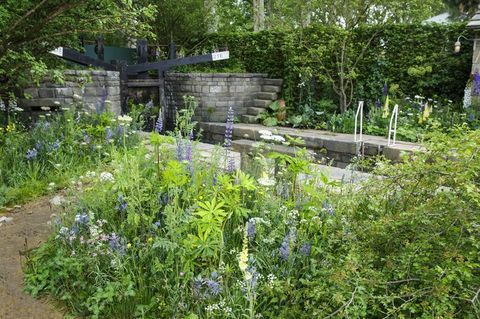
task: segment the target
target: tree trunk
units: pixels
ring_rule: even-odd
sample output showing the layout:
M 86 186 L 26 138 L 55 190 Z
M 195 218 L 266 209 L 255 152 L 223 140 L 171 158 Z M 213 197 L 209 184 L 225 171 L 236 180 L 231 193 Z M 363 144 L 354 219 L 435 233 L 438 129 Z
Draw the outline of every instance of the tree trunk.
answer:
M 265 28 L 265 4 L 264 0 L 253 0 L 253 4 L 254 22 L 254 30 L 255 32 L 264 30 Z

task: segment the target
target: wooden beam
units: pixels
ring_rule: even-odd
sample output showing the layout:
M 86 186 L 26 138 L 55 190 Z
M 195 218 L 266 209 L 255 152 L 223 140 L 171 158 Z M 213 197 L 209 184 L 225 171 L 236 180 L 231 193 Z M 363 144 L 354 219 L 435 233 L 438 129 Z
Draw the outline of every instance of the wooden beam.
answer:
M 229 57 L 229 51 L 224 51 L 222 52 L 217 52 L 205 55 L 188 57 L 176 59 L 157 62 L 147 63 L 132 65 L 128 66 L 127 71 L 128 75 L 133 75 L 151 70 L 159 70 L 160 72 L 165 71 L 173 67 L 177 66 L 186 65 L 216 61 L 228 59 Z
M 74 62 L 82 65 L 87 66 L 100 67 L 110 71 L 118 71 L 117 67 L 109 63 L 96 59 L 87 56 L 75 50 L 61 47 L 49 52 L 58 56 L 68 61 Z

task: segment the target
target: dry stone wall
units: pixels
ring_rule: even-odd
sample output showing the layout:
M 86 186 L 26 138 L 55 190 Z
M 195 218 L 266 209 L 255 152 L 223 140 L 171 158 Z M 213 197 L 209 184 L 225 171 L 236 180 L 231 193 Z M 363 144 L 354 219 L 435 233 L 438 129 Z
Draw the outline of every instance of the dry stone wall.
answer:
M 92 70 L 66 70 L 64 73 L 64 83 L 57 83 L 46 77 L 38 86 L 32 86 L 24 89 L 23 91 L 25 98 L 19 99 L 19 105 L 24 108 L 28 112 L 34 113 L 42 111 L 41 107 L 47 107 L 56 108 L 60 105 L 67 108 L 76 102 L 81 103 L 90 111 L 95 111 L 107 109 L 117 114 L 121 113 L 120 81 L 119 72 L 114 71 Z
M 211 74 L 203 73 L 168 73 L 166 77 L 166 91 L 168 103 L 175 108 L 180 109 L 183 107 L 183 96 L 187 95 L 195 97 L 199 104 L 196 113 L 195 120 L 201 122 L 224 122 L 229 107 L 233 107 L 235 116 L 239 118 L 243 115 L 247 114 L 247 108 L 253 106 L 253 102 L 257 95 L 262 90 L 267 74 L 237 73 L 215 73 Z

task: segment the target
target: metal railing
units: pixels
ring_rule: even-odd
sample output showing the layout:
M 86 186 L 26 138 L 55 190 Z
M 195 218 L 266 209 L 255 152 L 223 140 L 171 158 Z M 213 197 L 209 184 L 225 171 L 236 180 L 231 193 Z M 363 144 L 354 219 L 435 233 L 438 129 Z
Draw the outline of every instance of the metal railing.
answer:
M 394 108 L 390 119 L 388 135 L 388 141 L 387 145 L 390 146 L 395 145 L 396 141 L 397 124 L 398 120 L 398 110 L 399 108 L 397 103 Z M 392 123 L 393 125 L 393 130 L 392 127 Z M 392 133 L 393 135 L 393 140 L 392 137 Z
M 360 101 L 358 106 L 357 109 L 355 117 L 355 122 L 354 141 L 357 142 L 361 142 L 363 138 L 363 115 L 364 101 Z M 357 136 L 358 120 L 360 116 L 359 125 L 360 131 L 358 135 L 358 138 Z

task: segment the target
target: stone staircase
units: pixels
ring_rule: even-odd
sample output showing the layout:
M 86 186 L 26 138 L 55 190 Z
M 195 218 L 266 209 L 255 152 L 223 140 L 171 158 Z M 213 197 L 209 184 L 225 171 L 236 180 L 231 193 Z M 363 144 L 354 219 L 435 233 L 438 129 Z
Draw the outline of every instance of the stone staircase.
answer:
M 264 79 L 262 87 L 262 91 L 257 93 L 256 97 L 253 101 L 251 106 L 247 108 L 247 114 L 241 116 L 241 122 L 244 123 L 251 123 L 249 124 L 257 123 L 257 116 L 267 110 L 271 103 L 277 100 L 283 83 L 283 79 Z

